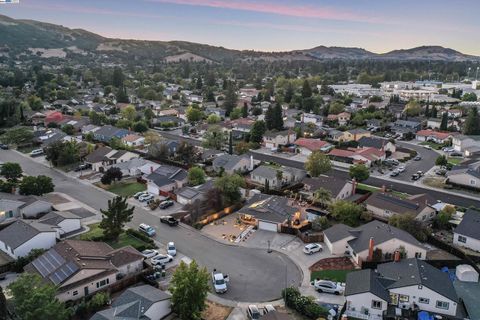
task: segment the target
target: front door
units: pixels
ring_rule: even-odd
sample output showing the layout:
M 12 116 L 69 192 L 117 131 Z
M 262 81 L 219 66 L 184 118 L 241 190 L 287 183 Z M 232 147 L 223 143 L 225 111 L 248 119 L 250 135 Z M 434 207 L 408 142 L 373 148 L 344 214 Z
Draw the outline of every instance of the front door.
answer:
M 88 286 L 85 286 L 84 289 L 84 296 L 88 296 L 89 292 Z

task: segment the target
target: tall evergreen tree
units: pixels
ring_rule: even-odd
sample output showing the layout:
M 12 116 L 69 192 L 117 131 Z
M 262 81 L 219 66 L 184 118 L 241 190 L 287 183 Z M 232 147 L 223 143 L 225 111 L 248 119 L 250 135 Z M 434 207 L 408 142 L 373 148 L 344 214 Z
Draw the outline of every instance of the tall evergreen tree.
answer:
M 248 116 L 248 106 L 247 102 L 244 102 L 244 104 L 242 110 L 242 117 L 245 118 Z
M 302 91 L 302 98 L 308 98 L 312 96 L 312 90 L 309 82 L 306 78 L 303 84 Z
M 265 121 L 267 130 L 271 130 L 275 128 L 274 111 L 272 107 L 273 106 L 269 106 L 265 114 Z
M 229 116 L 232 110 L 236 107 L 237 101 L 237 96 L 235 88 L 235 86 L 233 83 L 229 83 L 227 87 L 227 89 L 225 97 L 224 107 L 226 112 L 226 116 Z
M 258 121 L 256 121 L 252 126 L 250 133 L 250 141 L 256 143 L 261 143 L 263 139 L 263 136 L 266 130 L 266 126 L 264 121 L 260 120 Z
M 122 232 L 123 228 L 126 223 L 131 221 L 133 217 L 134 208 L 133 206 L 129 208 L 127 202 L 127 198 L 117 196 L 112 200 L 108 200 L 108 210 L 100 210 L 103 216 L 102 220 L 100 224 L 100 228 L 103 229 L 103 233 L 105 238 L 110 240 L 117 241 L 119 236 Z
M 437 118 L 438 114 L 436 113 L 438 112 L 436 106 L 433 106 L 431 112 L 431 117 L 433 118 Z
M 480 116 L 479 116 L 477 107 L 473 107 L 469 112 L 466 120 L 464 126 L 464 134 L 469 135 L 480 135 Z
M 442 118 L 440 126 L 440 130 L 445 131 L 448 129 L 448 113 L 449 112 L 445 111 L 442 116 Z
M 273 116 L 274 128 L 278 130 L 282 130 L 283 128 L 284 123 L 283 120 L 283 113 L 281 105 L 278 103 L 277 103 L 274 108 L 273 111 Z
M 284 100 L 286 103 L 290 103 L 292 101 L 295 91 L 294 93 L 294 88 L 291 82 L 288 82 L 286 89 L 285 87 Z
M 115 87 L 119 88 L 123 86 L 124 80 L 124 76 L 121 68 L 119 67 L 115 67 L 113 72 L 112 79 L 112 83 Z
M 229 154 L 232 155 L 233 153 L 233 133 L 234 132 L 230 131 L 229 136 Z

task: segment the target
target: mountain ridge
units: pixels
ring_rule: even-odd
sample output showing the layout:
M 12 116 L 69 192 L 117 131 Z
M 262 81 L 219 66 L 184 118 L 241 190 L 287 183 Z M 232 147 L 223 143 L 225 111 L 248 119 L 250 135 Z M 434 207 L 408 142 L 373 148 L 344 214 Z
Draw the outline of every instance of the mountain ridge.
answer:
M 435 45 L 422 46 L 406 49 L 399 49 L 384 53 L 375 53 L 359 47 L 345 47 L 320 45 L 312 48 L 279 52 L 267 52 L 251 50 L 243 50 L 229 49 L 224 47 L 178 40 L 172 41 L 161 41 L 107 38 L 90 31 L 78 28 L 73 29 L 60 25 L 28 19 L 14 19 L 4 15 L 0 15 L 0 34 L 6 36 L 0 38 L 0 47 L 4 47 L 17 52 L 27 52 L 34 48 L 67 50 L 71 47 L 94 53 L 113 51 L 125 52 L 139 56 L 160 59 L 165 59 L 172 56 L 198 57 L 211 61 L 233 60 L 237 59 L 248 60 L 323 60 L 335 59 L 352 60 L 395 60 L 404 61 L 421 60 L 444 61 L 480 61 L 480 57 L 461 53 L 456 50 Z

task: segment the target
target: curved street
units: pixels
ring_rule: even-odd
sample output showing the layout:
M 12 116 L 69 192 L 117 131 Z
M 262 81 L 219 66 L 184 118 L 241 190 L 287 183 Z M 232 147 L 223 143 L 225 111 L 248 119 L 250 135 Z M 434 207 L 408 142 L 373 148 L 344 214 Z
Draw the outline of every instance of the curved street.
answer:
M 302 272 L 292 260 L 282 253 L 277 252 L 267 253 L 267 248 L 261 249 L 256 249 L 224 244 L 205 236 L 199 231 L 184 226 L 173 228 L 159 222 L 159 218 L 146 210 L 136 207 L 134 217 L 129 226 L 136 229 L 140 223 L 146 223 L 156 228 L 157 232 L 155 239 L 164 244 L 170 241 L 174 241 L 179 252 L 197 261 L 201 266 L 205 266 L 210 273 L 214 268 L 229 275 L 230 281 L 229 291 L 220 297 L 240 302 L 263 302 L 275 300 L 281 298 L 281 289 L 292 285 L 299 286 L 302 281 Z M 112 198 L 110 193 L 102 191 L 76 179 L 60 173 L 14 151 L 0 151 L 0 160 L 4 162 L 18 162 L 27 174 L 34 175 L 42 174 L 52 177 L 55 185 L 55 191 L 64 193 L 93 208 L 99 210 L 107 207 L 107 200 Z M 280 282 L 279 279 L 286 279 Z

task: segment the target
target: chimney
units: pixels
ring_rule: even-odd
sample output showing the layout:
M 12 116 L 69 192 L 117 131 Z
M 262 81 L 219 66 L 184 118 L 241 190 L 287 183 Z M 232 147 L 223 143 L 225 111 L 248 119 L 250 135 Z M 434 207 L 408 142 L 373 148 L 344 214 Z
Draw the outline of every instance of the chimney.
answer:
M 394 262 L 400 262 L 401 258 L 400 253 L 397 249 L 397 251 L 395 251 L 394 256 Z
M 372 236 L 369 241 L 369 249 L 367 261 L 371 261 L 373 260 L 374 244 L 374 240 Z
M 384 185 L 382 185 L 381 189 L 382 190 L 380 191 L 385 193 L 386 191 L 386 186 Z
M 357 182 L 355 178 L 353 178 L 352 181 L 352 195 L 355 195 L 356 194 Z
M 150 167 L 150 172 L 153 173 L 154 169 L 153 171 L 153 166 Z
M 249 170 L 253 170 L 254 168 L 254 166 L 253 155 L 250 155 L 250 166 Z

